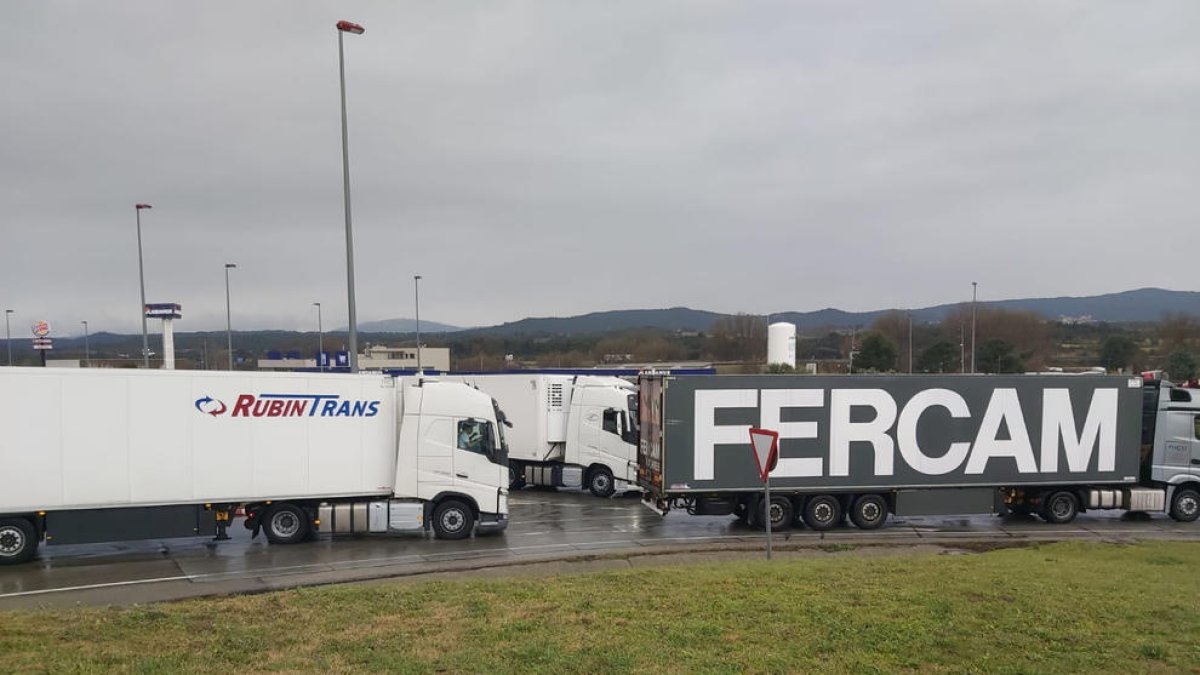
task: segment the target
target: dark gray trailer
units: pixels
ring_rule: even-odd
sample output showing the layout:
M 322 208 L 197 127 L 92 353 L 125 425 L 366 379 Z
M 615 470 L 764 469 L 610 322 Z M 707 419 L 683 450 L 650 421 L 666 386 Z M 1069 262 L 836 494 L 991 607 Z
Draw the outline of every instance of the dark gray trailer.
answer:
M 1032 512 L 1050 522 L 1067 523 L 1086 508 L 1168 512 L 1175 519 L 1188 522 L 1200 516 L 1200 392 L 1137 377 L 1087 375 L 937 376 L 677 376 L 654 374 L 640 378 L 638 477 L 647 505 L 664 514 L 676 507 L 697 515 L 734 515 L 760 525 L 765 512 L 760 481 L 749 445 L 750 426 L 779 431 L 779 459 L 771 474 L 772 496 L 769 512 L 773 529 L 801 521 L 817 531 L 836 527 L 846 514 L 857 527 L 874 530 L 889 516 Z

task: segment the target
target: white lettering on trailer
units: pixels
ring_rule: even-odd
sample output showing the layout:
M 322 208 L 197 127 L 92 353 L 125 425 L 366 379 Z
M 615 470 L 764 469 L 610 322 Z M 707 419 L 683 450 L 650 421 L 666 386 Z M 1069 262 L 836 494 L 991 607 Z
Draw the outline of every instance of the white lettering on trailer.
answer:
M 712 480 L 714 476 L 715 448 L 716 444 L 744 444 L 751 424 L 735 425 L 715 425 L 715 412 L 717 408 L 756 408 L 758 404 L 758 389 L 721 390 L 711 389 L 695 391 L 694 440 L 695 452 L 693 473 L 696 480 Z
M 824 407 L 824 390 L 816 389 L 766 389 L 761 391 L 760 427 L 778 431 L 781 439 L 816 439 L 818 434 L 818 423 L 814 421 L 802 422 L 781 422 L 781 408 L 806 407 Z M 820 477 L 823 473 L 823 460 L 819 457 L 779 457 L 774 473 L 782 476 L 805 477 Z
M 905 462 L 914 469 L 926 475 L 944 475 L 957 469 L 967 457 L 971 446 L 969 442 L 952 442 L 946 453 L 938 457 L 930 457 L 919 447 L 916 432 L 920 418 L 925 411 L 934 406 L 945 408 L 953 418 L 970 418 L 970 411 L 964 399 L 956 392 L 945 389 L 930 389 L 919 392 L 906 404 L 900 415 L 896 433 L 900 453 Z
M 1016 390 L 1011 388 L 997 388 L 992 394 L 965 469 L 965 474 L 978 475 L 983 473 L 989 460 L 995 458 L 1011 458 L 1016 461 L 1018 472 L 1023 474 L 1034 473 L 1038 471 Z M 1007 427 L 1009 438 L 1005 440 L 998 438 L 1002 422 Z
M 873 452 L 874 476 L 893 476 L 896 448 L 906 464 L 924 475 L 943 475 L 962 469 L 966 475 L 981 475 L 991 459 L 1013 459 L 1020 474 L 1057 473 L 1060 443 L 1069 472 L 1087 472 L 1095 448 L 1099 472 L 1115 470 L 1118 389 L 1094 389 L 1082 429 L 1077 431 L 1069 389 L 1043 390 L 1040 467 L 1034 453 L 1016 389 L 1003 387 L 993 391 L 973 443 L 964 441 L 951 442 L 944 455 L 930 455 L 918 445 L 917 428 L 924 413 L 935 406 L 947 410 L 953 419 L 971 418 L 971 411 L 961 395 L 949 389 L 922 390 L 912 397 L 898 414 L 895 399 L 883 389 L 832 389 L 829 398 L 829 475 L 849 476 L 851 443 L 869 443 Z M 716 445 L 744 445 L 750 424 L 716 425 L 714 416 L 718 408 L 759 408 L 759 426 L 780 431 L 780 439 L 817 439 L 819 422 L 781 422 L 783 408 L 822 408 L 825 404 L 825 389 L 704 390 L 695 391 L 694 443 L 694 479 L 713 480 Z M 814 477 L 824 475 L 821 457 L 780 457 L 773 475 L 781 477 Z M 851 422 L 851 410 L 857 407 L 872 407 L 875 417 L 865 422 Z M 887 433 L 896 424 L 895 439 Z M 1000 439 L 1002 426 L 1008 435 Z
M 849 450 L 851 442 L 870 442 L 874 451 L 874 471 L 876 476 L 889 476 L 893 474 L 894 441 L 887 433 L 895 421 L 897 410 L 896 403 L 889 393 L 880 389 L 834 389 L 831 393 L 830 476 L 849 476 Z M 876 415 L 870 422 L 851 423 L 851 410 L 855 407 L 873 407 Z
M 1044 392 L 1041 449 L 1041 468 L 1043 472 L 1055 472 L 1058 467 L 1058 440 L 1061 436 L 1069 472 L 1085 472 L 1098 438 L 1098 467 L 1100 471 L 1113 471 L 1115 467 L 1116 441 L 1115 419 L 1117 415 L 1118 399 L 1118 389 L 1103 389 L 1095 391 L 1082 429 L 1077 437 L 1074 417 L 1068 389 L 1049 389 Z

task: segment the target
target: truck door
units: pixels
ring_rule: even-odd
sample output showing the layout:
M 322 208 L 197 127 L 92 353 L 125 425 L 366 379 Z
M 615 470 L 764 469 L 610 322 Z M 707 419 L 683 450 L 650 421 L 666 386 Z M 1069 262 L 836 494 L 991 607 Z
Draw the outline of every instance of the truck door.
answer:
M 1189 472 L 1194 475 L 1200 475 L 1200 414 L 1193 415 L 1193 432 L 1191 444 L 1191 449 L 1189 465 Z
M 457 489 L 475 499 L 481 510 L 489 511 L 495 510 L 497 488 L 507 483 L 507 469 L 494 462 L 499 446 L 495 428 L 490 421 L 468 418 L 456 420 L 456 447 L 454 451 L 454 476 Z
M 1164 449 L 1162 461 L 1167 481 L 1171 476 L 1183 473 L 1190 473 L 1200 468 L 1200 463 L 1193 464 L 1193 460 L 1200 459 L 1197 453 L 1197 434 L 1200 430 L 1200 417 L 1191 412 L 1172 411 L 1165 413 L 1165 419 L 1160 419 L 1159 425 L 1164 432 L 1163 437 Z

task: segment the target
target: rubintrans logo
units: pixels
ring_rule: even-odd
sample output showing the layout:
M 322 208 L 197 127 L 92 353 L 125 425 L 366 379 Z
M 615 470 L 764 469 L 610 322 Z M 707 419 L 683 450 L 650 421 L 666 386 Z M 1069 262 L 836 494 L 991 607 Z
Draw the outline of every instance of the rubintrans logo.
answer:
M 379 411 L 380 401 L 344 400 L 338 395 L 300 394 L 263 394 L 257 395 L 241 394 L 230 410 L 223 401 L 207 396 L 195 400 L 195 407 L 201 413 L 216 417 L 224 415 L 228 412 L 230 417 L 375 417 Z

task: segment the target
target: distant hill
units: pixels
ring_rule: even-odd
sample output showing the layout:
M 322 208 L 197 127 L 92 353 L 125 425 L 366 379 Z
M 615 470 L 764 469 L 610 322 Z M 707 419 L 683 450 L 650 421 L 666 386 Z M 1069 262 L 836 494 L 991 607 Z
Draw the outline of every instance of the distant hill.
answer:
M 1010 310 L 1031 311 L 1050 319 L 1089 316 L 1096 321 L 1113 323 L 1146 322 L 1159 321 L 1166 314 L 1184 314 L 1200 318 L 1200 292 L 1167 290 L 1154 288 L 1140 289 L 1096 296 L 1012 299 L 993 301 L 980 301 L 979 306 Z M 868 325 L 889 311 L 906 311 L 902 309 L 853 313 L 835 309 L 826 309 L 813 312 L 784 312 L 771 315 L 771 319 L 796 323 L 800 328 L 825 326 L 839 328 Z M 950 311 L 969 302 L 912 309 L 914 320 L 924 323 L 941 321 Z
M 360 333 L 415 333 L 417 327 L 415 319 L 403 318 L 358 323 Z M 422 333 L 443 333 L 464 330 L 460 327 L 424 320 L 419 325 Z M 338 332 L 347 332 L 347 327 L 339 327 Z
M 1146 288 L 1117 293 L 1080 297 L 1034 298 L 989 301 L 980 301 L 980 306 L 1035 312 L 1049 318 L 1090 316 L 1097 321 L 1114 323 L 1158 321 L 1167 313 L 1184 314 L 1200 318 L 1200 292 Z M 704 331 L 725 314 L 681 307 L 664 309 L 614 310 L 560 318 L 529 318 L 485 328 L 470 329 L 464 332 L 493 335 L 525 335 L 534 334 L 573 335 L 643 328 L 654 328 L 666 330 Z M 849 312 L 832 308 L 808 312 L 787 311 L 769 314 L 771 320 L 796 323 L 802 330 L 819 327 L 845 328 L 866 326 L 890 311 L 906 311 L 902 309 L 885 309 L 862 312 Z M 940 321 L 953 309 L 967 303 L 956 303 L 913 309 L 914 320 L 922 323 Z
M 469 333 L 491 335 L 520 335 L 539 334 L 572 335 L 617 331 L 641 328 L 654 328 L 675 331 L 707 331 L 716 320 L 725 315 L 718 313 L 679 307 L 665 309 L 613 310 L 562 318 L 543 317 L 539 318 L 528 318 L 491 327 L 471 329 Z

